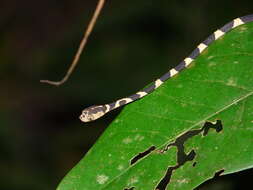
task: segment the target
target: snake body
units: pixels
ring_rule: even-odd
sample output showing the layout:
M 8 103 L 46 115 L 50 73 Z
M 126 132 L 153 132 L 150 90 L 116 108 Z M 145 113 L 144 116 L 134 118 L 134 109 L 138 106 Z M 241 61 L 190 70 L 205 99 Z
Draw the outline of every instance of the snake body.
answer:
M 193 50 L 191 54 L 187 57 L 174 68 L 171 69 L 166 73 L 158 79 L 154 81 L 151 85 L 138 92 L 127 97 L 123 98 L 111 103 L 102 105 L 97 105 L 91 106 L 83 110 L 81 115 L 80 116 L 80 120 L 84 122 L 88 122 L 93 121 L 101 117 L 107 113 L 115 109 L 125 105 L 142 98 L 147 95 L 149 94 L 162 85 L 165 81 L 179 73 L 182 70 L 188 67 L 210 44 L 221 37 L 226 33 L 235 28 L 246 23 L 251 22 L 253 21 L 253 14 L 237 18 L 224 25 L 224 26 L 217 30 L 203 41 L 203 42 L 198 45 L 196 49 Z

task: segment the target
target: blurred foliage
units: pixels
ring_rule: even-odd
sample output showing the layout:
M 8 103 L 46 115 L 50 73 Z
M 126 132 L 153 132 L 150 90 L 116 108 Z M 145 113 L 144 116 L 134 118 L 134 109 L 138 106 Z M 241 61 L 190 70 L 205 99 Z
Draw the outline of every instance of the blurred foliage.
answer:
M 118 112 L 112 113 L 102 119 L 85 125 L 78 120 L 79 113 L 85 107 L 93 104 L 110 102 L 116 99 L 133 93 L 164 73 L 170 68 L 176 65 L 195 48 L 195 46 L 217 28 L 236 17 L 253 13 L 252 6 L 253 2 L 248 0 L 236 1 L 227 0 L 221 1 L 216 0 L 190 1 L 162 0 L 158 1 L 150 0 L 108 1 L 89 40 L 77 69 L 66 84 L 58 88 L 39 83 L 39 79 L 60 79 L 64 74 L 72 58 L 97 2 L 89 0 L 61 1 L 34 1 L 2 0 L 0 8 L 0 131 L 0 160 L 1 180 L 0 189 L 20 190 L 38 189 L 36 190 L 54 189 L 65 174 L 76 164 L 92 145 Z M 215 183 L 236 189 L 242 185 L 246 179 L 252 177 L 252 169 L 243 174 L 231 175 L 232 181 L 228 176 Z M 210 189 L 217 186 L 210 182 Z M 206 185 L 200 189 L 209 189 Z

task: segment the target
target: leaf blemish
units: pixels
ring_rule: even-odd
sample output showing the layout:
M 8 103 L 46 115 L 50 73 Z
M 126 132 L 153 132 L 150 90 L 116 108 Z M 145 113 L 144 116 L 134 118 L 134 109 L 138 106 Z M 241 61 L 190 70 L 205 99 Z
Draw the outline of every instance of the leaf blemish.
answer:
M 125 144 L 128 144 L 132 142 L 133 140 L 129 137 L 126 138 L 122 140 L 124 141 L 121 141 Z
M 164 176 L 160 181 L 156 187 L 155 189 L 158 190 L 166 190 L 167 187 L 170 181 L 173 171 L 179 168 L 183 165 L 188 161 L 193 161 L 196 155 L 195 150 L 191 150 L 187 155 L 184 150 L 184 144 L 188 139 L 198 135 L 203 132 L 203 136 L 206 136 L 211 128 L 215 129 L 217 133 L 221 131 L 223 129 L 222 125 L 221 120 L 216 120 L 216 122 L 206 122 L 202 128 L 201 129 L 193 130 L 188 131 L 177 138 L 174 142 L 167 145 L 164 149 L 159 152 L 163 153 L 167 151 L 170 147 L 175 146 L 177 149 L 177 165 L 168 168 Z M 195 161 L 192 166 L 195 167 L 196 163 Z
M 116 168 L 121 171 L 122 170 L 124 169 L 124 166 L 122 165 L 120 165 Z
M 138 141 L 142 141 L 145 137 L 138 134 L 137 134 L 134 139 L 134 140 Z
M 130 165 L 132 165 L 142 158 L 146 156 L 156 149 L 156 147 L 154 146 L 149 147 L 147 150 L 146 150 L 143 152 L 137 154 L 139 155 L 136 155 L 132 160 L 131 158 Z
M 214 62 L 211 62 L 207 65 L 210 67 L 214 66 L 218 63 Z
M 139 181 L 137 177 L 132 177 L 131 179 L 130 177 L 129 184 L 133 184 L 138 182 Z
M 229 78 L 226 84 L 229 86 L 236 86 L 237 84 L 237 83 L 233 78 Z
M 101 174 L 103 175 L 98 175 L 96 179 L 97 182 L 102 185 L 103 184 L 107 181 L 108 181 L 109 177 L 105 175 Z

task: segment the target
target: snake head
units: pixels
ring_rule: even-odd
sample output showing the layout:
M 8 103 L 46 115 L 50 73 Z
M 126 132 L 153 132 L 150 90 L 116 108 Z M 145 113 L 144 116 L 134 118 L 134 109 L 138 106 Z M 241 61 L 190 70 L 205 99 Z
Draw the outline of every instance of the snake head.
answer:
M 102 105 L 94 105 L 96 106 L 91 106 L 83 110 L 81 115 L 79 116 L 81 117 L 79 117 L 82 122 L 88 122 L 93 121 L 103 116 L 106 112 L 106 106 Z

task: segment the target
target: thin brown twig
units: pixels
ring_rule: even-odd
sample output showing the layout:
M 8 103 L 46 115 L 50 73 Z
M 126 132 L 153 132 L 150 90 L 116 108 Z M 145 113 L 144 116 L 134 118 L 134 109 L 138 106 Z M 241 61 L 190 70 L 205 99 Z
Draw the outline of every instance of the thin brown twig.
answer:
M 99 0 L 99 1 L 92 17 L 88 25 L 87 29 L 84 34 L 84 35 L 81 41 L 78 49 L 70 66 L 65 75 L 62 79 L 63 80 L 57 81 L 43 80 L 39 80 L 41 81 L 39 82 L 46 83 L 53 85 L 58 86 L 62 84 L 67 81 L 70 75 L 71 75 L 79 60 L 80 56 L 82 53 L 88 39 L 93 29 L 97 19 L 100 13 L 102 8 L 103 8 L 104 2 L 106 0 Z

